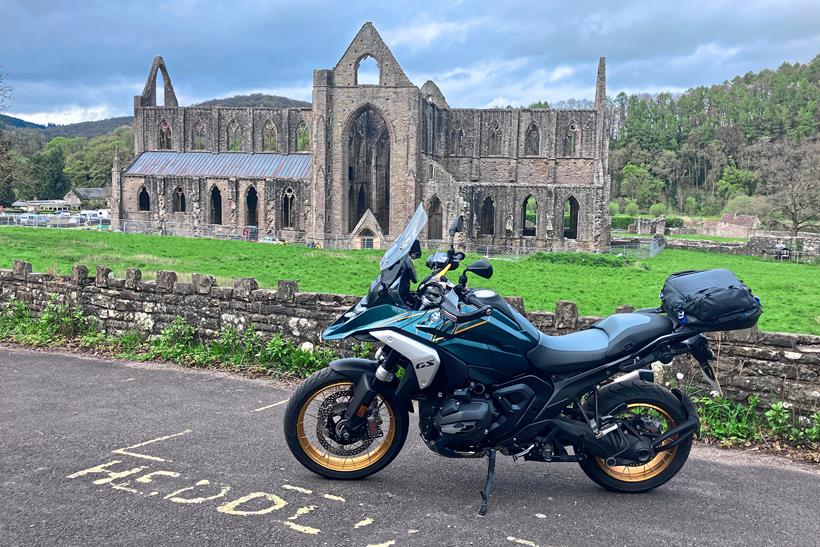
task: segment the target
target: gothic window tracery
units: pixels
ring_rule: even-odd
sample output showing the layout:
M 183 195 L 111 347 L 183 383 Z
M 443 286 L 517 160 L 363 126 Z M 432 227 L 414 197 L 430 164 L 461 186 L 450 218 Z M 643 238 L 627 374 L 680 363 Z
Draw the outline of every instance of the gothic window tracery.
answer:
M 295 195 L 292 188 L 288 187 L 283 193 L 282 204 L 282 228 L 294 228 L 294 205 Z
M 298 126 L 296 132 L 296 152 L 308 152 L 310 149 L 310 135 L 309 130 L 305 122 L 301 121 Z
M 262 150 L 265 152 L 279 152 L 278 141 L 278 134 L 276 126 L 272 120 L 268 120 L 264 127 L 262 135 Z
M 158 136 L 158 150 L 171 150 L 172 146 L 172 138 L 171 140 L 172 133 L 171 128 L 168 122 L 163 119 L 159 125 Z
M 488 142 L 488 155 L 493 156 L 500 156 L 502 152 L 502 131 L 499 123 L 496 121 L 490 130 Z
M 573 157 L 577 155 L 578 147 L 580 139 L 580 132 L 578 128 L 578 124 L 572 121 L 569 125 L 564 139 L 563 156 L 568 157 Z
M 184 192 L 181 187 L 177 187 L 174 191 L 172 198 L 172 212 L 186 212 L 186 200 Z
M 233 152 L 238 152 L 242 150 L 242 138 L 240 125 L 236 119 L 234 119 L 229 122 L 227 129 L 227 150 Z
M 540 153 L 540 136 L 539 129 L 536 123 L 534 121 L 528 128 L 525 135 L 525 156 L 538 156 Z
M 201 119 L 196 121 L 194 125 L 193 132 L 192 149 L 198 151 L 207 150 L 208 145 L 207 138 L 207 133 L 203 122 Z

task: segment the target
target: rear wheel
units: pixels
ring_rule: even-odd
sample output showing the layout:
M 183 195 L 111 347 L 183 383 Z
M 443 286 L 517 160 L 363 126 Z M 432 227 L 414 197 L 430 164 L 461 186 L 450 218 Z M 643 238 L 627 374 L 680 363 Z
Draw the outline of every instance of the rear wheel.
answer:
M 409 423 L 407 412 L 390 399 L 377 396 L 371 404 L 367 414 L 363 433 L 353 438 L 345 439 L 339 426 L 344 418 L 344 412 L 353 394 L 354 386 L 350 379 L 327 367 L 313 374 L 296 391 L 290 399 L 285 414 L 284 431 L 287 444 L 297 460 L 310 470 L 325 477 L 337 479 L 359 479 L 375 473 L 387 466 L 401 450 L 407 435 Z
M 685 410 L 675 395 L 668 390 L 653 383 L 641 381 L 625 381 L 611 384 L 600 391 L 598 399 L 598 408 L 600 417 L 610 415 L 617 419 L 639 421 L 646 424 L 647 429 L 655 436 L 662 434 L 685 420 Z M 603 487 L 613 491 L 634 493 L 647 491 L 662 485 L 676 475 L 687 459 L 692 446 L 692 437 L 690 436 L 670 450 L 659 451 L 650 459 L 643 463 L 634 463 L 618 462 L 614 465 L 608 465 L 604 459 L 599 457 L 589 457 L 579 464 L 587 476 Z M 678 436 L 674 436 L 665 443 L 671 443 Z

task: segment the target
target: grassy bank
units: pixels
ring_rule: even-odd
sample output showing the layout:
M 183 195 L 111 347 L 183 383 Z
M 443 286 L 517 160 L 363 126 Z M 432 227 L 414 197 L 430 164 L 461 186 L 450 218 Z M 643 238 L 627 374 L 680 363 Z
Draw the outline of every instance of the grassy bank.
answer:
M 493 288 L 503 295 L 524 297 L 528 310 L 552 310 L 556 300 L 574 300 L 584 315 L 603 315 L 611 313 L 618 304 L 631 304 L 638 307 L 657 306 L 659 289 L 668 273 L 692 269 L 729 268 L 748 284 L 763 301 L 765 311 L 759 325 L 764 330 L 820 334 L 820 311 L 816 308 L 820 290 L 820 268 L 814 265 L 768 262 L 752 257 L 679 250 L 666 250 L 656 257 L 635 262 L 605 256 L 584 254 L 540 254 L 518 259 L 494 258 L 495 276 L 490 280 L 473 279 L 473 283 Z M 32 262 L 34 270 L 68 274 L 73 263 L 108 266 L 120 277 L 128 267 L 140 267 L 149 279 L 156 270 L 172 270 L 182 273 L 200 272 L 215 275 L 220 283 L 230 284 L 235 277 L 256 277 L 262 287 L 273 287 L 279 279 L 298 279 L 301 290 L 345 294 L 362 294 L 377 274 L 382 251 L 337 251 L 310 249 L 299 245 L 278 246 L 244 242 L 114 233 L 5 227 L 0 230 L 0 266 L 9 268 L 14 258 Z M 423 259 L 417 262 L 418 271 L 424 272 Z

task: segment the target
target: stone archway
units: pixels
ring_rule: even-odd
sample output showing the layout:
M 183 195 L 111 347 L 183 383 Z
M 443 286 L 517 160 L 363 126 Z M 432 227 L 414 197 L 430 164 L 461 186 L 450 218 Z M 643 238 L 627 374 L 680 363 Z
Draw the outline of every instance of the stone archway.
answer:
M 352 232 L 366 210 L 371 209 L 383 232 L 388 234 L 390 219 L 390 131 L 384 118 L 374 107 L 367 105 L 359 110 L 353 117 L 346 134 L 346 186 L 348 199 L 346 205 L 347 229 Z

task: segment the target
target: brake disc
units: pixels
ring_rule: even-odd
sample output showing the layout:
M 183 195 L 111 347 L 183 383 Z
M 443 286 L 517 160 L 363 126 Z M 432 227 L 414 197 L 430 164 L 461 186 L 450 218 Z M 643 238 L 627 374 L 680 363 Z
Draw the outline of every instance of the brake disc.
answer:
M 383 434 L 378 426 L 381 421 L 379 417 L 368 416 L 366 435 L 346 440 L 341 436 L 339 430 L 344 418 L 344 412 L 347 407 L 347 401 L 339 402 L 342 397 L 348 398 L 352 395 L 352 391 L 344 391 L 332 394 L 324 400 L 319 410 L 316 431 L 317 438 L 321 446 L 336 456 L 354 456 L 365 452 L 372 444 L 375 439 Z M 375 433 L 370 425 L 378 420 Z M 368 413 L 372 414 L 373 410 Z

